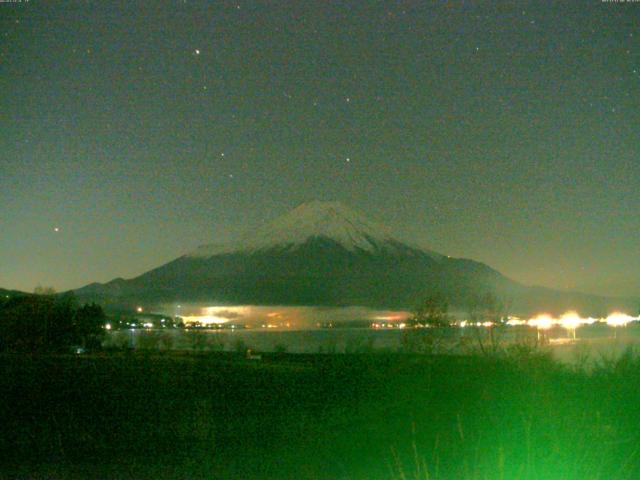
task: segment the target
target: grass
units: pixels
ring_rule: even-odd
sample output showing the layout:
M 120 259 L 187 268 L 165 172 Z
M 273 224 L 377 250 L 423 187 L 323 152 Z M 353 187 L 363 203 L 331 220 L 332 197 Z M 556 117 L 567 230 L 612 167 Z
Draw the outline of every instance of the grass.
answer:
M 639 440 L 640 410 L 640 358 L 632 352 L 603 360 L 589 370 L 558 365 L 537 349 L 513 350 L 494 355 L 438 356 L 396 354 L 296 355 L 279 352 L 254 363 L 235 353 L 179 354 L 112 353 L 88 356 L 0 356 L 0 471 L 8 478 L 108 478 L 377 479 L 393 480 L 456 479 L 631 479 L 640 476 Z

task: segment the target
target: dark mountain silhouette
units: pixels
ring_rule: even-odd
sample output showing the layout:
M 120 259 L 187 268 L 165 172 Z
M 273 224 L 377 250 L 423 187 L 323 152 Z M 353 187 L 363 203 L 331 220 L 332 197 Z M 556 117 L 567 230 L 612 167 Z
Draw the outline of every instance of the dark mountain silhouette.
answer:
M 395 239 L 386 228 L 373 223 L 351 210 L 335 202 L 311 202 L 300 206 L 272 222 L 249 232 L 234 242 L 221 245 L 208 245 L 130 280 L 119 278 L 105 284 L 95 283 L 75 291 L 79 297 L 101 302 L 109 306 L 127 307 L 143 302 L 148 305 L 172 302 L 205 302 L 212 304 L 301 305 L 337 306 L 357 305 L 381 308 L 411 308 L 422 299 L 435 293 L 446 297 L 453 307 L 463 308 L 472 297 L 491 291 L 511 306 L 512 311 L 524 314 L 543 310 L 553 313 L 575 308 L 586 314 L 604 314 L 612 308 L 630 307 L 630 301 L 525 286 L 504 276 L 488 266 L 472 260 L 448 257 Z

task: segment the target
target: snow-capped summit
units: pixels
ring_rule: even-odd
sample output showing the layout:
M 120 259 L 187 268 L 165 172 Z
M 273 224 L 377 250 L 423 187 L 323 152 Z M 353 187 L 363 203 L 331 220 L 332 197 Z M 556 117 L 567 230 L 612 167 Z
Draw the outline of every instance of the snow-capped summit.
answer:
M 485 264 L 466 259 L 451 258 L 395 239 L 387 228 L 376 224 L 337 202 L 316 202 L 304 203 L 286 214 L 242 236 L 235 242 L 219 246 L 206 246 L 128 280 L 118 279 L 106 284 L 93 284 L 75 291 L 78 298 L 128 308 L 143 301 L 154 306 L 168 303 L 199 302 L 208 305 L 273 305 L 366 306 L 377 308 L 407 309 L 433 294 L 443 295 L 452 306 L 463 307 L 479 292 L 490 291 L 503 298 L 513 299 L 522 311 L 532 313 L 541 309 L 555 313 L 573 309 L 589 312 L 626 307 L 617 303 L 608 304 L 604 299 L 546 289 L 525 287 L 505 277 Z
M 196 257 L 209 257 L 220 254 L 236 252 L 252 252 L 263 251 L 275 248 L 294 248 L 303 244 L 312 239 L 330 239 L 349 251 L 373 251 L 377 249 L 392 248 L 400 242 L 393 237 L 388 229 L 369 220 L 353 210 L 337 202 L 312 201 L 300 205 L 291 211 L 256 229 L 246 233 L 236 241 L 222 245 L 216 244 L 201 246 L 189 256 Z

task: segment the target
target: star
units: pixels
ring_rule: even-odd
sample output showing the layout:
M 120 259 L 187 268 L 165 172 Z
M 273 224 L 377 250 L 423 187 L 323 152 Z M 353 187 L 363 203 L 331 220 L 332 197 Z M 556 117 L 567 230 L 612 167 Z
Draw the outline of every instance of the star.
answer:
M 58 227 L 54 227 L 54 232 L 58 233 L 59 231 L 60 233 L 60 228 Z

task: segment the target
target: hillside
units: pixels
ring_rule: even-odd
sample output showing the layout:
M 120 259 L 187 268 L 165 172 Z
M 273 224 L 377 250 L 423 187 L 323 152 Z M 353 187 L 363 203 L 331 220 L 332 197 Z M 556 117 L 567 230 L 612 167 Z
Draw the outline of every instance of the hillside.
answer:
M 141 302 L 152 304 L 189 301 L 216 304 L 361 306 L 404 309 L 411 308 L 423 298 L 436 292 L 446 297 L 454 307 L 464 307 L 475 294 L 491 291 L 510 304 L 513 310 L 522 314 L 543 310 L 552 312 L 576 309 L 592 314 L 605 313 L 612 308 L 628 306 L 626 301 L 525 286 L 504 276 L 487 265 L 469 259 L 453 258 L 399 241 L 384 227 L 376 224 L 336 202 L 312 202 L 301 206 L 265 225 L 249 231 L 231 243 L 207 245 L 132 279 L 117 279 L 105 284 L 92 284 L 76 291 L 77 296 L 100 301 L 108 305 L 132 306 Z

